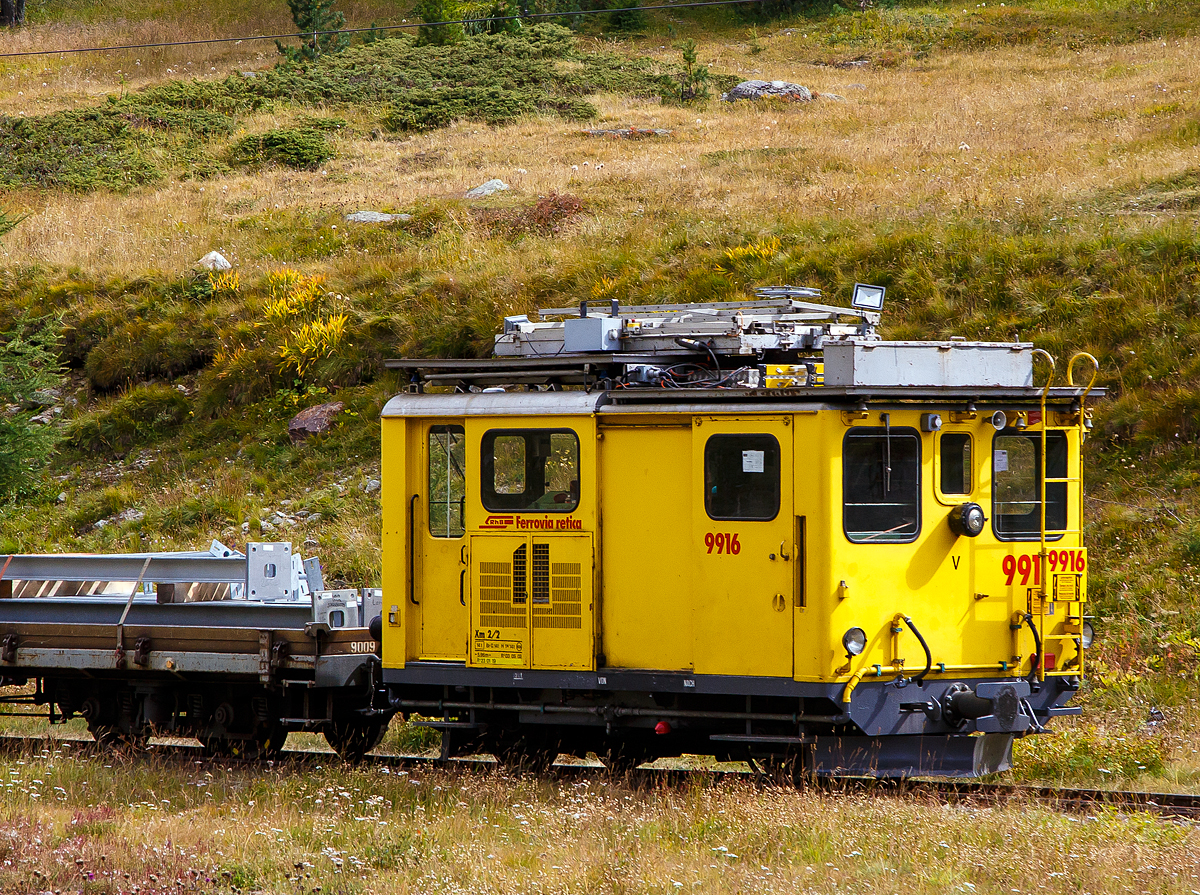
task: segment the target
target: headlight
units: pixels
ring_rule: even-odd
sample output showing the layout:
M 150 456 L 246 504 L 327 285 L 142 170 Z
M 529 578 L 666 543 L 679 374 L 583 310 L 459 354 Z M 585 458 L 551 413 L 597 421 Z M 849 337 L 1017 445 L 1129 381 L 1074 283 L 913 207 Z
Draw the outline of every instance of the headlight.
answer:
M 983 509 L 978 503 L 968 502 L 952 510 L 949 517 L 950 528 L 958 535 L 965 535 L 969 537 L 975 537 L 982 533 L 987 520 Z
M 865 648 L 867 641 L 866 633 L 861 628 L 855 627 L 848 630 L 841 639 L 848 656 L 857 656 L 861 654 Z
M 1094 639 L 1094 629 L 1092 624 L 1086 620 L 1082 622 L 1081 631 L 1081 645 L 1084 650 L 1090 649 Z

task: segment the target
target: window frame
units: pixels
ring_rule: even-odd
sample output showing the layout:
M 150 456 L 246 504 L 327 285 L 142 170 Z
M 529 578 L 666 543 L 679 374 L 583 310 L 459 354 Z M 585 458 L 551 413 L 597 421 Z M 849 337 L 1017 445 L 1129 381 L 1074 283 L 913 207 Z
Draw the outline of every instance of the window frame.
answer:
M 850 543 L 857 545 L 909 544 L 918 540 L 923 529 L 923 440 L 917 428 L 907 426 L 875 427 L 857 426 L 848 430 L 843 438 L 841 455 L 842 473 L 841 493 L 843 534 Z M 878 438 L 883 439 L 889 435 L 893 438 L 903 438 L 916 444 L 915 470 L 916 526 L 911 535 L 882 539 L 879 532 L 856 537 L 852 536 L 847 524 L 848 465 L 846 461 L 846 450 L 852 439 Z
M 774 434 L 767 432 L 751 432 L 719 432 L 709 435 L 705 440 L 702 460 L 703 496 L 704 509 L 708 518 L 715 521 L 758 522 L 770 522 L 778 518 L 782 502 L 782 474 L 783 452 L 779 440 Z M 774 508 L 770 516 L 741 516 L 713 515 L 710 504 L 709 447 L 716 441 L 749 438 L 768 438 L 773 442 L 777 460 L 774 481 Z
M 1002 516 L 996 509 L 997 485 L 995 461 L 997 439 L 1008 437 L 1024 437 L 1034 444 L 1035 482 L 1038 498 L 1033 512 L 1037 514 L 1041 499 L 1041 481 L 1045 474 L 1041 468 L 1041 432 L 1009 427 L 996 432 L 991 441 L 991 526 L 993 534 L 999 542 L 1036 542 L 1041 540 L 1040 531 L 1024 532 L 1002 532 L 998 526 Z M 1070 491 L 1067 482 L 1046 484 L 1048 511 L 1051 503 L 1050 488 L 1059 487 L 1063 489 L 1062 503 L 1063 509 L 1062 529 L 1046 529 L 1046 541 L 1057 541 L 1063 538 L 1070 523 Z M 1047 444 L 1047 458 L 1050 459 L 1050 439 L 1061 440 L 1063 451 L 1063 478 L 1069 477 L 1070 467 L 1070 443 L 1064 430 L 1046 430 Z M 1047 511 L 1047 525 L 1051 521 Z
M 535 514 L 544 513 L 570 514 L 577 511 L 582 499 L 582 469 L 581 440 L 577 431 L 568 427 L 543 427 L 495 428 L 485 430 L 480 437 L 479 445 L 480 453 L 480 500 L 485 510 L 491 513 Z M 574 502 L 552 507 L 513 507 L 489 503 L 489 498 L 523 496 L 528 490 L 531 479 L 531 456 L 528 449 L 528 437 L 533 434 L 558 435 L 570 435 L 575 441 L 575 468 L 577 488 Z M 495 491 L 495 439 L 503 436 L 518 436 L 526 438 L 525 489 L 517 494 L 505 494 Z M 543 490 L 537 501 L 548 493 L 543 477 Z
M 975 434 L 969 431 L 951 430 L 944 430 L 937 433 L 934 452 L 934 494 L 939 502 L 949 506 L 956 506 L 969 499 L 979 490 L 979 466 Z M 965 437 L 970 445 L 971 461 L 968 471 L 970 478 L 970 488 L 964 492 L 950 492 L 943 490 L 943 478 L 945 466 L 942 446 L 943 440 L 948 437 Z
M 442 540 L 456 540 L 466 536 L 467 465 L 466 460 L 466 429 L 461 423 L 431 424 L 426 433 L 426 502 L 428 506 L 426 513 L 426 529 L 430 537 Z M 463 463 L 461 473 L 462 495 L 458 502 L 459 508 L 461 531 L 456 534 L 439 534 L 434 527 L 432 517 L 434 506 L 446 506 L 441 502 L 434 503 L 433 494 L 433 485 L 431 478 L 433 469 L 431 445 L 434 435 L 446 435 L 452 434 L 460 438 L 463 446 Z M 446 488 L 449 496 L 450 490 L 450 481 L 447 477 Z M 446 449 L 447 458 L 452 456 L 448 443 Z M 449 531 L 449 516 L 447 516 L 447 531 Z

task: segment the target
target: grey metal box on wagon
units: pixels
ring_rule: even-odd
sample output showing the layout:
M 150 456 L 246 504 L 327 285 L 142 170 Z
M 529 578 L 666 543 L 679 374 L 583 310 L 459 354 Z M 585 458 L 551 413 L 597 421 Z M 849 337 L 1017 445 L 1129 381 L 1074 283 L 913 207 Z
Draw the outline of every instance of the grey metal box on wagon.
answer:
M 955 341 L 935 343 L 923 342 L 846 340 L 826 342 L 823 347 L 825 385 L 843 387 L 907 386 L 926 387 L 1031 387 L 1033 383 L 1032 343 L 994 343 Z

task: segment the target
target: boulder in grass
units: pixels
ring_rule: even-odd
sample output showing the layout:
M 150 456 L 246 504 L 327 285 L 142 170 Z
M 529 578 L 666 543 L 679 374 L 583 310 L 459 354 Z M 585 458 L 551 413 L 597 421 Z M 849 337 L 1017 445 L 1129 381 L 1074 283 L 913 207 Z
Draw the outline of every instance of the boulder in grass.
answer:
M 722 100 L 731 102 L 744 99 L 755 100 L 767 97 L 775 97 L 798 102 L 807 102 L 812 100 L 812 94 L 809 89 L 801 85 L 779 80 L 774 81 L 748 80 L 739 84 L 721 96 Z
M 371 224 L 376 223 L 408 222 L 412 220 L 412 214 L 393 214 L 367 210 L 362 210 L 345 216 L 346 222 Z
M 200 259 L 197 263 L 202 268 L 213 271 L 227 271 L 232 269 L 232 265 L 219 251 L 211 251 Z
M 294 443 L 299 443 L 314 436 L 322 434 L 328 431 L 337 415 L 344 409 L 344 402 L 337 401 L 314 406 L 306 409 L 297 414 L 288 424 L 288 432 L 290 440 Z
M 491 179 L 467 192 L 466 198 L 473 199 L 486 197 L 500 191 L 508 190 L 509 186 L 500 179 Z

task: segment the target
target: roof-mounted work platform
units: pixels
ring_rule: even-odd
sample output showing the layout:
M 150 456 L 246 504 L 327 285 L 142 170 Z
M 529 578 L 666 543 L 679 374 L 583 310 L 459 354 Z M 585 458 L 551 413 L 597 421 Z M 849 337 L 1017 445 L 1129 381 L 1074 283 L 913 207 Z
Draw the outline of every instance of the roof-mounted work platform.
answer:
M 412 392 L 440 386 L 458 391 L 579 387 L 609 391 L 613 401 L 622 403 L 686 388 L 694 399 L 698 390 L 737 399 L 778 399 L 782 392 L 794 397 L 809 393 L 822 399 L 909 396 L 917 392 L 956 400 L 978 396 L 1012 399 L 1040 396 L 1033 379 L 1034 346 L 1029 342 L 917 341 L 882 341 L 879 336 L 883 288 L 858 285 L 853 308 L 818 303 L 820 290 L 789 286 L 761 288 L 744 301 L 685 304 L 622 305 L 581 302 L 578 307 L 541 309 L 535 322 L 525 315 L 506 317 L 503 332 L 495 337 L 493 357 L 481 359 L 389 359 L 387 367 L 409 372 Z M 1084 389 L 1053 388 L 1047 397 L 1057 400 L 1082 396 Z

